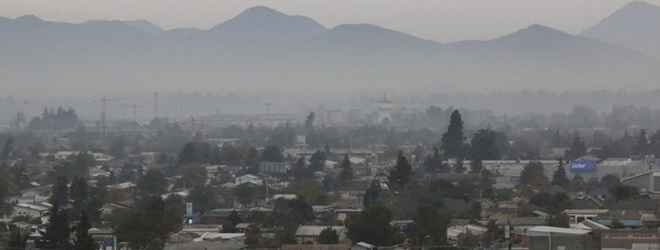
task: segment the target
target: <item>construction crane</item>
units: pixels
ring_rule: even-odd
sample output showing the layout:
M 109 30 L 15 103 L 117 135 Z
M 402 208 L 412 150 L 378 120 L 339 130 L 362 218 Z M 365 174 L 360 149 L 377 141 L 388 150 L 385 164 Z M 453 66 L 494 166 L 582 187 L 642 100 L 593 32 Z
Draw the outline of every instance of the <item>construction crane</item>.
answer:
M 137 105 L 134 102 L 131 106 L 131 104 L 119 104 L 113 105 L 113 106 L 129 108 L 132 108 L 133 120 L 137 122 L 136 115 L 136 109 L 138 108 L 142 108 L 145 106 Z
M 106 102 L 121 101 L 126 100 L 128 99 L 108 99 L 104 96 L 99 100 L 93 100 L 94 103 L 98 102 L 102 102 L 102 110 L 101 117 L 102 129 L 103 139 L 104 145 L 106 142 Z

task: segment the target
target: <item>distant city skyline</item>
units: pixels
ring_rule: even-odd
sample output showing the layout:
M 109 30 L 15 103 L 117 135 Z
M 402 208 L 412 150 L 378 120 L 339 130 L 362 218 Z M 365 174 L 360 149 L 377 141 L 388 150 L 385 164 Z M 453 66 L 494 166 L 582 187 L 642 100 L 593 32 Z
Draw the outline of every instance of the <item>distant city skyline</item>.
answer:
M 412 1 L 390 0 L 320 0 L 316 1 L 300 0 L 228 0 L 224 1 L 212 0 L 177 1 L 173 0 L 117 0 L 113 1 L 103 0 L 0 0 L 0 16 L 14 18 L 26 15 L 33 15 L 48 21 L 79 23 L 89 20 L 128 20 L 145 19 L 166 30 L 191 27 L 203 29 L 207 29 L 232 18 L 248 8 L 261 5 L 269 7 L 289 15 L 298 15 L 310 17 L 328 28 L 347 23 L 368 23 L 403 32 L 416 36 L 444 43 L 465 40 L 486 40 L 502 36 L 536 23 L 574 34 L 591 27 L 632 0 L 509 0 L 495 1 L 473 0 L 420 0 Z M 660 0 L 648 0 L 650 4 L 660 5 Z

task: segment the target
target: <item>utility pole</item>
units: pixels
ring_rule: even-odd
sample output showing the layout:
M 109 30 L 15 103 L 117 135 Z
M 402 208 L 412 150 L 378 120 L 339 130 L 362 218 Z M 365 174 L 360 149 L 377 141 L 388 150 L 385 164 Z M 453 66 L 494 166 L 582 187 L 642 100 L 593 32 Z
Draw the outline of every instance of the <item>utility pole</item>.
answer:
M 266 120 L 267 125 L 271 124 L 270 123 L 270 120 L 269 109 L 272 104 L 273 103 L 267 103 L 266 105 L 267 109 L 267 113 Z
M 106 102 L 111 101 L 117 101 L 126 100 L 124 99 L 107 99 L 106 96 L 104 96 L 100 99 L 102 100 L 94 100 L 91 102 L 102 102 L 101 124 L 102 128 L 102 133 L 104 145 L 106 142 L 106 116 L 107 112 L 106 105 L 107 107 Z
M 102 125 L 103 141 L 105 145 L 106 143 L 106 98 L 104 95 L 102 98 L 102 113 L 101 115 Z
M 154 93 L 155 109 L 155 118 L 158 118 L 158 94 L 156 93 Z
M 136 110 L 137 106 L 134 102 L 133 104 L 133 118 L 135 122 L 137 122 L 136 115 Z

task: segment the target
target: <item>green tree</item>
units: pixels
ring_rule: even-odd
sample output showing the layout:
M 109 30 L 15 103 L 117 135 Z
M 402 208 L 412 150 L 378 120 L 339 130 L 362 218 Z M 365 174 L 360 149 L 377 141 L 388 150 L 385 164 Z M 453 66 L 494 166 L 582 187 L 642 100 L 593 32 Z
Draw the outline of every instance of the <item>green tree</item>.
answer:
M 102 206 L 104 205 L 108 194 L 108 190 L 103 186 L 96 186 L 91 189 L 89 193 L 90 193 L 89 199 L 85 203 L 83 206 L 82 211 L 86 213 L 90 221 L 94 223 L 100 223 L 101 211 Z
M 327 192 L 333 190 L 336 186 L 337 188 L 337 182 L 334 177 L 330 174 L 328 174 L 324 176 L 324 177 L 321 184 L 323 189 L 323 190 Z
M 585 142 L 581 140 L 580 136 L 576 133 L 573 138 L 573 141 L 570 147 L 566 150 L 565 155 L 565 157 L 569 160 L 574 160 L 586 155 L 587 151 L 587 147 Z
M 380 201 L 380 185 L 379 181 L 375 180 L 370 183 L 370 185 L 368 189 L 367 189 L 363 198 L 363 204 L 365 208 L 368 208 L 373 204 Z
M 256 174 L 259 170 L 259 163 L 260 161 L 259 156 L 259 152 L 256 148 L 252 147 L 250 147 L 244 161 L 244 166 L 248 168 L 247 174 Z
M 238 186 L 234 189 L 234 193 L 235 197 L 237 197 L 238 202 L 244 205 L 248 205 L 252 203 L 257 193 L 256 189 L 248 185 L 243 184 Z
M 547 178 L 544 174 L 544 170 L 543 165 L 539 162 L 531 162 L 527 164 L 526 164 L 523 169 L 521 173 L 520 179 L 520 183 L 524 185 L 530 184 L 536 180 L 538 179 L 547 180 Z
M 420 206 L 417 210 L 416 214 L 413 218 L 413 223 L 410 224 L 407 231 L 408 237 L 412 244 L 419 246 L 439 246 L 447 244 L 447 226 L 451 220 L 451 217 L 443 213 L 434 207 L 426 205 L 427 206 Z
M 497 160 L 501 159 L 501 153 L 498 148 L 497 141 L 497 132 L 489 129 L 479 129 L 473 136 L 470 143 L 471 147 L 470 149 L 471 151 L 472 159 L 477 158 L 487 160 Z
M 108 154 L 118 159 L 123 159 L 127 156 L 126 155 L 125 149 L 126 145 L 125 141 L 123 137 L 118 137 L 113 140 L 108 148 Z
M 274 145 L 270 145 L 265 148 L 264 149 L 261 154 L 262 155 L 261 159 L 266 162 L 283 162 L 284 158 L 281 153 L 279 148 L 278 147 Z
M 164 249 L 166 241 L 170 233 L 174 231 L 177 221 L 180 221 L 180 217 L 175 221 L 168 219 L 166 208 L 167 206 L 166 202 L 158 195 L 154 195 L 143 198 L 139 203 L 143 203 L 139 210 L 131 211 L 128 219 L 121 222 L 115 231 L 119 241 L 127 241 L 131 249 L 139 249 L 143 250 L 150 249 Z
M 336 230 L 335 231 L 332 227 L 328 227 L 324 229 L 323 229 L 320 234 L 318 240 L 318 244 L 338 244 L 339 242 L 339 236 Z
M 655 156 L 660 156 L 660 130 L 656 130 L 650 137 L 649 139 L 650 139 L 649 147 Z
M 548 226 L 558 227 L 569 228 L 569 217 L 564 213 L 559 213 L 559 214 L 552 216 L 551 215 L 548 219 Z
M 12 146 L 14 140 L 13 136 L 9 136 L 5 142 L 5 143 L 1 152 L 0 153 L 0 159 L 5 160 L 9 159 L 12 154 L 14 150 Z
M 464 142 L 465 140 L 463 128 L 463 123 L 460 112 L 456 110 L 451 113 L 450 119 L 450 123 L 446 132 L 442 134 L 441 142 L 442 142 L 441 148 L 443 152 L 445 158 L 449 159 L 458 157 L 460 152 L 464 149 Z
M 88 183 L 85 177 L 80 175 L 76 175 L 72 181 L 69 192 L 69 197 L 71 198 L 73 207 L 76 208 L 81 208 L 85 205 L 89 198 L 89 188 Z
M 222 225 L 222 232 L 225 233 L 235 233 L 235 226 L 238 224 L 244 222 L 238 213 L 234 209 L 230 215 L 229 215 L 227 219 Z
M 55 199 L 50 210 L 49 224 L 46 227 L 46 229 L 42 236 L 41 240 L 38 243 L 38 247 L 44 249 L 71 249 L 70 238 L 70 229 L 68 225 L 68 211 L 65 209 L 60 209 L 59 201 Z
M 207 179 L 207 172 L 205 167 L 199 164 L 189 164 L 185 169 L 182 176 L 183 181 L 189 185 L 183 185 L 186 186 L 197 187 L 201 187 L 205 186 Z
M 218 204 L 217 199 L 217 195 L 216 191 L 211 188 L 200 186 L 202 187 L 196 187 L 191 190 L 190 191 L 186 201 L 193 203 L 193 208 L 195 212 L 199 212 L 202 214 L 205 212 L 216 208 Z
M 161 171 L 155 169 L 151 169 L 146 171 L 146 172 L 138 181 L 137 185 L 138 189 L 148 194 L 161 194 L 166 192 L 167 186 L 167 181 L 165 177 Z
M 413 174 L 411 165 L 403 154 L 400 150 L 397 157 L 397 162 L 395 167 L 390 171 L 389 178 L 390 183 L 395 184 L 403 188 L 410 180 L 410 178 Z
M 10 213 L 12 209 L 13 204 L 7 201 L 11 191 L 15 188 L 14 187 L 13 181 L 9 174 L 8 166 L 4 162 L 0 162 L 0 215 L 6 215 Z
M 309 131 L 313 130 L 314 126 L 315 114 L 314 112 L 310 112 L 308 116 L 306 117 L 305 122 L 305 128 Z
M 438 172 L 445 173 L 449 172 L 449 169 L 447 165 L 443 163 L 443 160 L 438 148 L 434 146 L 433 150 L 433 154 L 432 155 L 428 155 L 425 161 L 426 171 L 429 172 Z
M 637 136 L 637 140 L 636 143 L 633 147 L 632 150 L 632 154 L 637 155 L 648 155 L 652 153 L 653 153 L 653 151 L 650 146 L 648 141 L 647 134 L 646 130 L 643 129 L 642 128 Z
M 313 171 L 322 171 L 325 165 L 326 160 L 326 156 L 324 152 L 319 150 L 318 150 L 310 157 L 310 161 L 309 166 Z
M 311 169 L 307 167 L 304 157 L 300 157 L 296 162 L 293 167 L 292 176 L 297 180 L 305 179 L 309 179 L 313 178 L 314 174 L 314 173 Z
M 350 238 L 352 242 L 364 242 L 378 246 L 386 246 L 400 243 L 402 241 L 396 235 L 396 229 L 391 225 L 392 217 L 392 212 L 381 203 L 377 203 L 365 210 L 360 214 L 348 221 L 348 238 Z
M 482 172 L 484 168 L 482 162 L 481 158 L 473 158 L 470 162 L 471 171 L 469 172 L 473 173 L 477 173 L 478 174 Z
M 28 232 L 21 232 L 21 228 L 16 227 L 10 230 L 10 239 L 8 243 L 8 248 L 13 249 L 25 249 L 27 244 L 28 234 Z
M 295 230 L 297 226 L 306 222 L 312 221 L 316 218 L 314 213 L 313 208 L 310 204 L 306 202 L 304 198 L 300 198 L 296 199 L 290 200 L 279 199 L 275 200 L 274 211 L 277 218 L 277 224 L 287 229 Z
M 96 250 L 99 248 L 98 246 L 92 237 L 88 232 L 91 227 L 91 225 L 86 214 L 81 212 L 80 220 L 74 228 L 76 238 L 73 242 L 73 250 Z
M 612 185 L 608 190 L 609 192 L 616 200 L 630 200 L 635 198 L 639 196 L 639 190 L 635 187 L 630 186 L 622 184 Z
M 30 178 L 27 172 L 27 169 L 21 164 L 16 164 L 10 168 L 11 173 L 11 177 L 15 186 L 18 190 L 24 190 L 29 188 L 33 186 L 30 183 Z
M 261 231 L 259 227 L 255 224 L 250 224 L 247 229 L 245 234 L 246 236 L 244 243 L 249 246 L 255 246 L 260 244 L 261 240 Z
M 456 157 L 456 162 L 454 165 L 454 169 L 453 169 L 455 173 L 459 173 L 460 174 L 465 173 L 466 169 L 464 165 L 464 161 L 463 157 L 458 157 L 457 159 Z
M 338 180 L 339 184 L 343 186 L 348 180 L 352 180 L 353 178 L 353 174 L 350 160 L 349 159 L 348 155 L 345 155 L 344 159 L 342 160 L 341 167 L 341 171 L 338 177 Z
M 561 157 L 558 161 L 557 170 L 554 172 L 551 184 L 560 186 L 564 188 L 569 188 L 571 183 L 571 182 L 568 178 L 564 167 L 563 160 Z
M 52 189 L 52 194 L 49 200 L 51 204 L 57 203 L 63 206 L 65 206 L 69 203 L 69 199 L 68 180 L 66 176 L 62 175 L 57 177 L 56 182 L 53 186 Z

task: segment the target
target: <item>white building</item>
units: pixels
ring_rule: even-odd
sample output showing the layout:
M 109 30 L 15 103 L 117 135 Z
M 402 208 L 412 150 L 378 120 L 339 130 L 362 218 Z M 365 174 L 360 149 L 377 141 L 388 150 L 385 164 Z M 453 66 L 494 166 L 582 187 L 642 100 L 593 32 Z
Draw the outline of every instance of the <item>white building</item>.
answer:
M 20 203 L 15 205 L 12 213 L 9 217 L 14 218 L 19 216 L 30 217 L 35 218 L 43 216 L 45 212 L 49 211 L 49 207 L 46 206 L 23 203 Z
M 387 100 L 385 95 L 384 99 L 377 102 L 378 119 L 378 123 L 382 123 L 384 122 L 388 123 L 392 120 L 391 113 L 392 109 L 393 111 L 393 103 L 391 100 Z
M 245 183 L 250 183 L 261 186 L 262 184 L 263 186 L 263 180 L 261 177 L 250 174 L 249 174 L 238 177 L 236 177 L 235 181 L 235 185 L 237 186 L 242 184 Z

